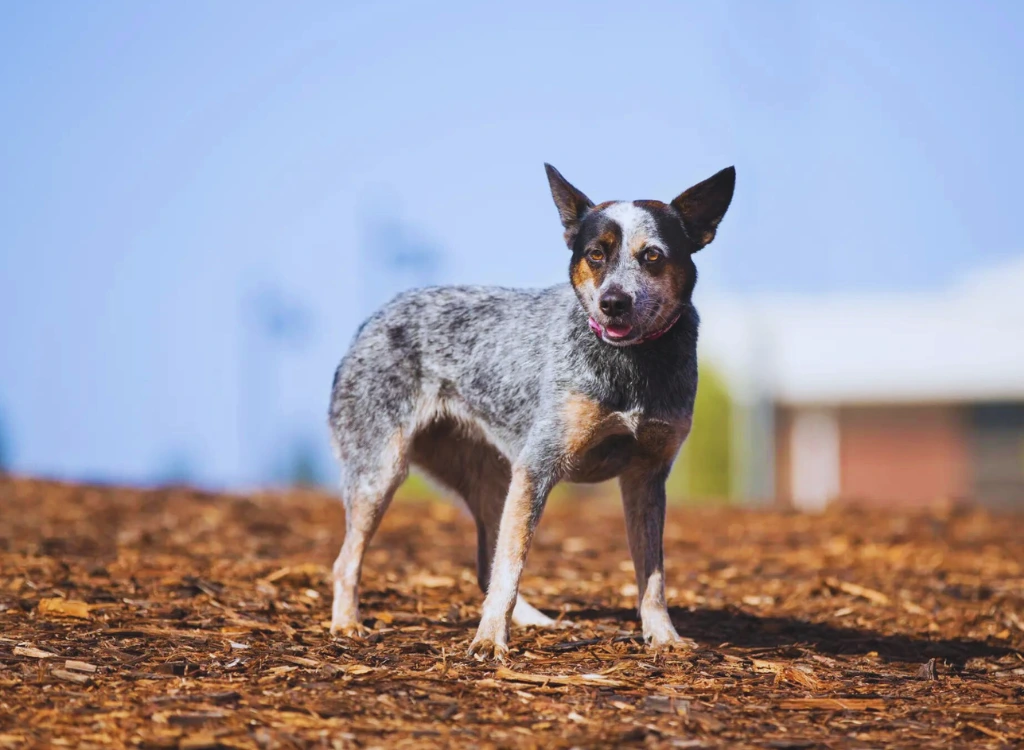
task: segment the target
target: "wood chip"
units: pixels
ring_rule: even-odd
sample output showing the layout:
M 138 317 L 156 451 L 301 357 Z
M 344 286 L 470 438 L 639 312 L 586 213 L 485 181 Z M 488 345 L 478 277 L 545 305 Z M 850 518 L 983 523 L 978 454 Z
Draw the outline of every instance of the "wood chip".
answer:
M 428 573 L 421 573 L 409 578 L 410 585 L 428 588 L 449 588 L 454 586 L 456 582 L 454 578 L 450 576 L 433 575 Z
M 187 737 L 181 738 L 177 746 L 181 750 L 219 750 L 225 747 L 220 741 L 216 735 L 208 733 L 201 733 Z
M 812 691 L 817 691 L 822 689 L 822 683 L 809 669 L 789 665 L 785 665 L 776 673 L 776 677 L 774 683 L 777 685 L 786 682 L 798 684 Z
M 799 684 L 811 690 L 818 690 L 822 687 L 820 682 L 809 668 L 802 668 L 770 661 L 752 658 L 751 661 L 754 672 L 775 674 L 774 684 L 778 685 L 784 682 L 790 682 Z
M 289 673 L 294 671 L 298 669 L 298 667 L 290 665 L 283 665 L 270 668 L 271 669 L 266 670 L 268 674 L 277 675 L 281 675 Z
M 280 657 L 282 660 L 301 666 L 313 668 L 319 668 L 323 663 L 313 659 L 290 655 L 285 655 Z
M 87 673 L 95 673 L 97 670 L 97 666 L 91 663 L 75 660 L 65 660 L 65 670 Z
M 63 669 L 51 669 L 51 674 L 59 679 L 83 685 L 91 683 L 91 679 L 88 675 Z
M 916 674 L 916 678 L 923 680 L 937 680 L 936 660 L 932 658 L 919 668 Z
M 340 670 L 346 674 L 355 676 L 368 674 L 374 671 L 374 668 L 361 664 L 340 665 Z
M 27 646 L 18 646 L 13 649 L 13 655 L 37 659 L 47 659 L 57 656 L 57 654 L 33 647 Z
M 328 579 L 331 573 L 326 567 L 311 563 L 283 567 L 267 576 L 263 580 L 268 583 L 284 582 L 306 587 Z
M 891 604 L 891 598 L 882 592 L 867 587 L 833 578 L 827 578 L 825 581 L 828 586 L 834 590 L 838 590 L 853 596 L 864 599 L 883 606 Z
M 899 602 L 901 607 L 909 613 L 922 616 L 930 616 L 930 613 L 923 607 L 907 599 L 901 599 Z
M 169 714 L 162 719 L 170 726 L 183 727 L 194 727 L 225 718 L 228 715 L 222 711 L 203 711 L 199 712 Z
M 38 607 L 39 614 L 82 619 L 89 619 L 91 616 L 90 607 L 86 602 L 74 600 L 69 600 L 57 597 L 58 598 L 44 598 L 39 600 Z
M 493 675 L 496 680 L 501 680 L 539 684 L 572 685 L 580 686 L 581 685 L 597 687 L 623 687 L 629 684 L 611 679 L 599 674 L 561 675 L 551 675 L 533 674 L 514 671 L 500 666 Z
M 781 710 L 821 710 L 854 711 L 885 711 L 886 703 L 883 699 L 865 698 L 800 698 L 781 701 L 778 705 Z
M 673 714 L 688 717 L 690 713 L 691 706 L 690 701 L 672 696 L 657 695 L 645 697 L 641 706 L 643 710 L 656 712 Z
M 967 726 L 972 728 L 979 732 L 995 739 L 1003 743 L 1008 742 L 1008 738 L 1006 735 L 974 722 L 965 722 Z
M 592 639 L 588 639 L 562 642 L 548 647 L 545 650 L 549 652 L 554 652 L 558 653 L 572 651 L 595 645 L 603 641 L 599 637 Z

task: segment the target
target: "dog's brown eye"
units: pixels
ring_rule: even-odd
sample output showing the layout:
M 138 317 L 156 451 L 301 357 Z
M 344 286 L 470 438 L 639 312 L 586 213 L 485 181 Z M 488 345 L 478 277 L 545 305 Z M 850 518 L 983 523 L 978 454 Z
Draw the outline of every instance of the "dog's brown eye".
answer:
M 598 262 L 602 262 L 605 258 L 605 254 L 603 250 L 599 249 L 595 249 L 590 251 L 588 257 L 591 261 Z
M 643 252 L 643 258 L 646 262 L 651 263 L 656 262 L 662 258 L 661 252 L 653 248 L 649 248 Z

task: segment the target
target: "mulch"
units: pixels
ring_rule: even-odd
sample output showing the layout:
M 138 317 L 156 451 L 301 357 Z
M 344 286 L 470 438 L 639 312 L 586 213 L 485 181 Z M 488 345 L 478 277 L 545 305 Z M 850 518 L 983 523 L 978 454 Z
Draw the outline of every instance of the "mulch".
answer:
M 368 554 L 361 604 L 371 634 L 363 640 L 334 640 L 329 636 L 330 565 L 343 537 L 343 510 L 332 496 L 310 492 L 231 497 L 176 488 L 150 491 L 8 479 L 0 481 L 0 748 L 55 747 L 229 748 L 470 747 L 1009 747 L 1024 743 L 1024 518 L 953 506 L 931 511 L 867 510 L 841 506 L 816 516 L 782 510 L 672 507 L 666 532 L 669 598 L 676 627 L 699 644 L 693 652 L 649 653 L 639 641 L 633 578 L 619 508 L 593 499 L 565 500 L 547 510 L 521 588 L 534 604 L 577 625 L 560 631 L 514 630 L 508 664 L 484 664 L 465 658 L 481 603 L 473 571 L 475 532 L 465 512 L 440 502 L 396 502 Z

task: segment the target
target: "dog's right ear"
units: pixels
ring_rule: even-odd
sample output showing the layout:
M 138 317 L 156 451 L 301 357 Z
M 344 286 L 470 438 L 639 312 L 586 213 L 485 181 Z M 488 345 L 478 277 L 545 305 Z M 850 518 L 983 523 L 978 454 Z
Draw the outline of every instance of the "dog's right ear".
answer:
M 585 215 L 594 205 L 589 198 L 571 184 L 550 164 L 544 163 L 552 195 L 560 216 L 561 222 L 564 228 L 564 236 L 566 243 L 571 249 L 579 229 L 580 223 Z

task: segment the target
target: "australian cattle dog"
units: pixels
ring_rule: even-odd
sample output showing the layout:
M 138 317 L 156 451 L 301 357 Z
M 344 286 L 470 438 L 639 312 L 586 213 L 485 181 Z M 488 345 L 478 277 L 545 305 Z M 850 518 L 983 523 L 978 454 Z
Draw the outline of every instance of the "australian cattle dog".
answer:
M 358 587 L 365 551 L 395 491 L 413 463 L 464 500 L 477 524 L 479 585 L 485 593 L 480 622 L 468 653 L 480 659 L 506 657 L 510 625 L 552 626 L 555 622 L 517 594 L 525 559 L 549 492 L 558 481 L 600 482 L 617 476 L 624 505 L 629 548 L 634 562 L 644 640 L 654 648 L 686 644 L 671 622 L 665 598 L 663 547 L 667 475 L 691 427 L 698 376 L 696 352 L 698 316 L 690 299 L 698 276 L 691 256 L 712 241 L 734 193 L 735 170 L 730 166 L 666 203 L 655 200 L 593 202 L 547 164 L 547 176 L 571 255 L 568 282 L 538 291 L 461 285 L 404 292 L 369 318 L 360 328 L 335 374 L 328 420 L 342 468 L 341 491 L 346 510 L 346 537 L 333 569 L 332 634 L 359 634 Z

